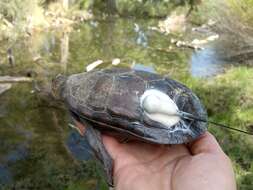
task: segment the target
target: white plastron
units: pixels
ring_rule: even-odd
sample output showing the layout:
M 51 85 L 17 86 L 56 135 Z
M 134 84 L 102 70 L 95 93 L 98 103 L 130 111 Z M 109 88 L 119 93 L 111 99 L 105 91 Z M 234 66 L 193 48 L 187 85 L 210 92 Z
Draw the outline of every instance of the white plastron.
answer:
M 152 120 L 159 122 L 168 127 L 170 127 L 174 125 L 180 121 L 180 118 L 178 112 L 178 108 L 176 104 L 167 94 L 155 89 L 149 89 L 144 92 L 140 99 L 140 105 L 146 115 Z

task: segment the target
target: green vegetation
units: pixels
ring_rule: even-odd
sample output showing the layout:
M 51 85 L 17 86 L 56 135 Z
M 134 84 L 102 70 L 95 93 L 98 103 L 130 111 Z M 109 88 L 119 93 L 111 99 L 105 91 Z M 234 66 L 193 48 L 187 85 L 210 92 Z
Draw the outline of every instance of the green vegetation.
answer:
M 28 0 L 15 0 L 7 1 L 9 0 L 4 0 L 0 2 L 0 41 L 4 40 L 8 40 L 13 43 L 19 38 L 26 38 L 36 33 L 50 29 L 63 29 L 67 31 L 71 29 L 67 28 L 75 23 L 86 20 L 91 18 L 92 16 L 87 10 L 79 11 L 81 9 L 75 4 L 68 9 L 64 7 L 64 4 L 60 3 L 63 1 L 46 1 L 34 0 L 36 1 Z
M 227 124 L 230 126 L 245 130 L 252 131 L 253 111 L 253 89 L 251 84 L 253 84 L 253 68 L 240 67 L 231 69 L 224 74 L 217 76 L 214 80 L 206 81 L 201 81 L 190 84 L 203 101 L 208 111 L 210 119 L 218 122 Z M 223 150 L 227 153 L 232 160 L 234 165 L 238 185 L 238 189 L 248 190 L 252 188 L 253 184 L 253 160 L 252 162 L 253 154 L 253 141 L 251 136 L 246 136 L 246 135 L 223 129 L 214 126 L 210 127 L 210 131 L 215 135 L 222 146 Z
M 206 107 L 210 120 L 225 124 L 229 126 L 248 131 L 253 131 L 253 89 L 251 84 L 253 84 L 253 68 L 241 66 L 229 69 L 223 74 L 221 74 L 211 79 L 199 79 L 193 78 L 176 70 L 169 74 L 180 81 L 181 81 L 193 90 L 200 98 L 203 103 Z M 210 124 L 209 126 L 209 130 L 217 139 L 223 149 L 232 161 L 236 174 L 238 189 L 243 190 L 250 190 L 253 186 L 253 142 L 252 136 L 248 136 L 244 134 L 221 128 Z
M 121 0 L 117 1 L 117 8 L 118 12 L 122 15 L 130 16 L 133 15 L 138 16 L 159 17 L 166 17 L 169 11 L 170 13 L 171 9 L 172 11 L 173 5 L 165 1 L 152 1 L 148 0 L 144 1 L 133 0 L 133 1 L 124 0 Z
M 237 14 L 241 19 L 247 23 L 252 24 L 253 24 L 252 20 L 253 18 L 253 13 L 252 15 L 253 9 L 253 1 L 251 0 L 246 0 L 242 1 L 236 0 L 226 0 L 227 3 L 231 11 Z
M 91 9 L 97 13 L 98 14 L 114 14 L 126 17 L 132 16 L 135 17 L 150 17 L 148 18 L 157 17 L 166 17 L 168 14 L 170 12 L 177 6 L 189 5 L 190 3 L 194 4 L 195 0 L 191 1 L 192 0 L 155 0 L 157 1 L 149 0 L 105 0 L 107 1 L 101 0 L 80 0 L 75 3 L 82 9 Z
M 100 59 L 110 62 L 114 58 L 121 58 L 120 66 L 129 67 L 140 64 L 153 68 L 159 73 L 175 78 L 190 87 L 200 98 L 207 109 L 210 119 L 240 129 L 253 131 L 253 68 L 245 66 L 247 62 L 253 63 L 250 57 L 240 57 L 241 63 L 234 57 L 235 53 L 241 53 L 245 50 L 250 53 L 252 46 L 253 32 L 252 34 L 253 0 L 247 0 L 203 1 L 203 5 L 196 7 L 187 20 L 193 25 L 201 26 L 211 19 L 217 23 L 212 28 L 221 35 L 216 44 L 211 44 L 217 54 L 223 56 L 237 64 L 224 67 L 224 72 L 209 78 L 195 78 L 191 76 L 191 66 L 189 62 L 193 51 L 174 47 L 170 40 L 179 36 L 180 40 L 184 40 L 184 34 L 172 35 L 164 35 L 149 29 L 149 26 L 158 26 L 158 19 L 141 19 L 168 16 L 176 6 L 178 12 L 188 13 L 191 1 L 195 7 L 201 1 L 181 0 L 161 0 L 157 1 L 147 0 L 77 0 L 70 4 L 68 10 L 63 8 L 62 1 L 52 0 L 10 0 L 1 0 L 0 5 L 0 75 L 27 75 L 32 73 L 38 84 L 26 85 L 16 85 L 8 92 L 0 97 L 0 125 L 0 143 L 4 142 L 0 149 L 0 161 L 4 160 L 5 156 L 21 144 L 28 148 L 29 156 L 10 164 L 10 172 L 14 175 L 12 183 L 6 185 L 5 189 L 62 189 L 66 190 L 83 189 L 107 189 L 100 171 L 94 161 L 81 163 L 77 163 L 67 151 L 64 142 L 68 133 L 67 123 L 69 122 L 67 114 L 50 106 L 52 102 L 43 92 L 48 87 L 52 77 L 60 72 L 70 74 L 84 71 L 85 66 L 94 61 Z M 224 150 L 232 160 L 239 190 L 251 190 L 253 186 L 253 141 L 251 137 L 210 125 L 209 130 L 214 134 Z M 8 64 L 6 52 L 10 46 L 14 54 L 16 63 L 13 67 Z M 93 13 L 95 19 L 89 22 L 85 22 L 88 11 Z M 38 94 L 34 90 L 34 86 L 41 88 L 42 94 Z M 32 133 L 31 137 L 25 136 L 23 131 Z M 106 21 L 106 17 L 112 13 L 114 16 Z M 54 114 L 59 123 L 53 118 Z M 136 17 L 130 19 L 124 17 Z
M 212 1 L 205 1 L 203 8 L 205 9 L 200 9 L 199 13 L 202 17 L 203 15 L 207 18 L 210 18 L 215 21 L 216 21 L 215 28 L 214 28 L 222 37 L 223 42 L 220 45 L 220 49 L 218 48 L 220 55 L 229 61 L 233 61 L 234 62 L 239 63 L 243 62 L 245 64 L 252 65 L 253 64 L 251 56 L 253 51 L 252 47 L 253 37 L 253 24 L 252 20 L 253 16 L 252 12 L 253 2 L 252 0 L 247 0 L 243 1 L 237 0 L 226 0 L 222 1 L 218 0 Z
M 6 0 L 4 0 L 0 2 L 0 40 L 7 39 L 11 39 L 15 41 L 20 34 L 23 34 L 30 31 L 27 31 L 31 28 L 38 27 L 43 27 L 49 24 L 46 21 L 43 13 L 43 9 L 39 6 L 37 1 L 24 0 L 14 0 L 10 1 Z
M 178 7 L 188 7 L 186 8 L 181 8 L 180 12 L 185 12 L 185 15 L 190 7 L 193 9 L 198 5 L 199 0 L 161 0 L 157 1 L 149 0 L 105 0 L 107 1 L 99 0 L 78 0 L 74 1 L 50 0 L 34 0 L 36 1 L 26 0 L 22 1 L 20 0 L 4 0 L 0 2 L 0 41 L 4 40 L 8 40 L 14 43 L 19 37 L 28 37 L 32 34 L 50 29 L 59 29 L 70 30 L 68 27 L 72 25 L 92 18 L 92 12 L 94 12 L 97 17 L 103 17 L 106 15 L 117 15 L 121 17 L 125 17 L 154 18 L 164 18 L 167 16 Z

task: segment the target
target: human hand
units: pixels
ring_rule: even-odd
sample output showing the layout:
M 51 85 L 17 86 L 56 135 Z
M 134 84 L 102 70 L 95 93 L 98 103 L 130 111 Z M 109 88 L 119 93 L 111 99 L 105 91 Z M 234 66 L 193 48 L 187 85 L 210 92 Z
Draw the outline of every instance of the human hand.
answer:
M 234 173 L 231 164 L 230 159 L 226 156 L 213 136 L 208 131 L 204 135 L 189 145 L 157 145 L 139 142 L 120 143 L 112 137 L 103 135 L 103 143 L 114 161 L 114 184 L 116 190 L 187 190 L 235 190 L 236 188 Z

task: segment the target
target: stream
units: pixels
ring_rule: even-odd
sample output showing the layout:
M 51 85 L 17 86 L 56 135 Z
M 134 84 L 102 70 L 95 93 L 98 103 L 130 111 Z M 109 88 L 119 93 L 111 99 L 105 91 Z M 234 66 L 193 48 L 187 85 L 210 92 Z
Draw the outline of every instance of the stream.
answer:
M 215 45 L 209 44 L 205 49 L 195 51 L 191 49 L 175 47 L 171 52 L 162 51 L 170 46 L 170 37 L 149 29 L 149 26 L 157 26 L 157 20 L 115 19 L 117 20 L 91 21 L 75 26 L 74 30 L 50 31 L 36 33 L 32 36 L 12 43 L 1 44 L 0 55 L 0 75 L 24 76 L 33 77 L 35 82 L 14 84 L 11 89 L 0 95 L 0 189 L 38 189 L 74 189 L 76 184 L 88 189 L 107 189 L 101 173 L 93 163 L 93 155 L 88 151 L 89 147 L 85 141 L 81 145 L 86 144 L 87 149 L 81 146 L 79 135 L 67 125 L 72 121 L 67 112 L 62 106 L 54 105 L 54 100 L 50 99 L 48 95 L 51 79 L 59 73 L 63 73 L 68 75 L 73 73 L 84 72 L 87 65 L 99 59 L 106 61 L 98 68 L 107 67 L 112 67 L 111 62 L 115 57 L 121 60 L 118 66 L 129 67 L 138 70 L 143 70 L 171 76 L 176 79 L 179 74 L 188 78 L 192 77 L 203 78 L 211 77 L 223 72 L 229 65 L 219 59 L 216 53 Z M 6 50 L 11 47 L 16 64 L 10 65 L 6 56 Z

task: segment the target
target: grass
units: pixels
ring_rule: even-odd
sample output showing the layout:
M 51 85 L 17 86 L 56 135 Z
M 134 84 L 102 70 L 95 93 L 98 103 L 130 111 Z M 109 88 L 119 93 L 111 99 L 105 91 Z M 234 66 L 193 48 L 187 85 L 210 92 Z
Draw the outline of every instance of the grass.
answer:
M 253 0 L 242 0 L 244 1 L 238 0 L 226 0 L 226 2 L 232 11 L 238 13 L 236 14 L 247 23 L 253 24 L 252 20 L 253 18 L 253 13 L 252 15 L 253 9 Z
M 253 125 L 253 90 L 252 86 L 253 82 L 253 68 L 241 67 L 229 69 L 225 74 L 218 75 L 214 80 L 188 80 L 189 84 L 198 95 L 206 107 L 209 114 L 209 119 L 222 123 L 228 124 L 230 126 L 245 130 L 250 130 L 247 126 Z M 253 164 L 252 160 L 253 156 L 253 141 L 252 137 L 239 133 L 215 127 L 209 126 L 209 130 L 214 134 L 224 150 L 232 160 L 236 175 L 238 189 L 249 190 L 253 185 Z

